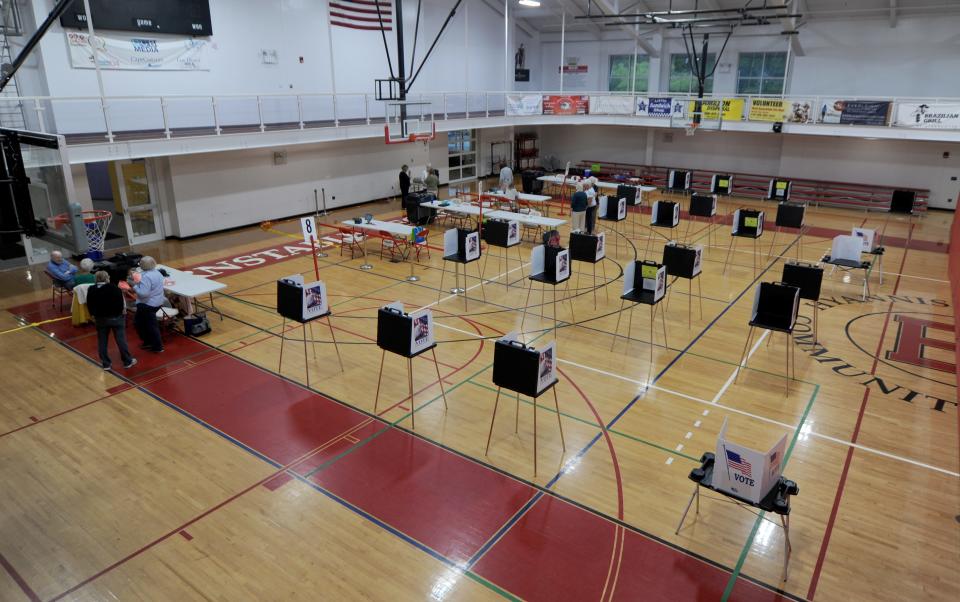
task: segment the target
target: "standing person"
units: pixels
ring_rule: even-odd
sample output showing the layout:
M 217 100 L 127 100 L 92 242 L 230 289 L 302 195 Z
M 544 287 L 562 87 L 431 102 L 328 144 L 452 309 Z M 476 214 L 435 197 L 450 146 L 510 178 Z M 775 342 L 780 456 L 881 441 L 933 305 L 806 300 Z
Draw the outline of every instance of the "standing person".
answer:
M 399 182 L 401 194 L 402 207 L 405 209 L 407 205 L 407 196 L 408 196 L 411 184 L 411 179 L 409 173 L 409 165 L 403 164 L 399 176 Z
M 586 212 L 585 224 L 587 233 L 592 235 L 595 231 L 595 228 L 599 202 L 598 198 L 597 181 L 595 177 L 590 177 L 585 187 L 585 192 L 588 198 L 588 204 Z
M 105 271 L 98 271 L 95 276 L 95 283 L 87 292 L 87 304 L 88 310 L 95 320 L 98 338 L 98 350 L 103 370 L 111 370 L 111 361 L 108 351 L 108 341 L 111 330 L 120 353 L 124 368 L 130 368 L 137 364 L 137 359 L 130 354 L 125 334 L 125 305 L 122 292 L 119 287 L 111 283 L 109 274 Z
M 157 270 L 155 259 L 149 256 L 144 256 L 140 261 L 141 272 L 133 274 L 132 290 L 137 294 L 137 303 L 134 324 L 142 343 L 142 347 L 156 353 L 160 353 L 164 351 L 156 314 L 163 304 L 165 299 L 163 284 L 164 278 Z
M 78 268 L 63 259 L 62 251 L 55 250 L 50 253 L 50 260 L 46 267 L 46 271 L 56 280 L 58 284 L 70 290 L 75 286 L 75 278 Z
M 428 193 L 433 194 L 435 198 L 439 198 L 439 174 L 438 170 L 432 170 L 424 180 L 424 184 Z
M 501 163 L 501 168 L 499 176 L 499 188 L 502 190 L 506 190 L 508 185 L 514 182 L 514 175 L 511 168 L 505 163 Z
M 588 198 L 584 190 L 584 185 L 578 182 L 576 185 L 576 191 L 571 198 L 571 207 L 572 219 L 571 226 L 572 232 L 583 232 L 585 225 L 585 219 L 588 202 Z

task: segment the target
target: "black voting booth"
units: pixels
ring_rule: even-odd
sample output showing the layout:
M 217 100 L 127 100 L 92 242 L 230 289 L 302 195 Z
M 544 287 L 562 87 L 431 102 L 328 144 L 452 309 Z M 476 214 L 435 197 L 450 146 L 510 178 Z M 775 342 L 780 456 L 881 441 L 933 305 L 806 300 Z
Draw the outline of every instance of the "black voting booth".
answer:
M 642 198 L 637 187 L 622 184 L 618 184 L 616 194 L 616 199 L 625 198 L 628 206 L 634 206 L 639 205 Z
M 413 359 L 429 350 L 432 355 L 440 387 L 445 409 L 448 407 L 444 387 L 436 357 L 432 314 L 431 310 L 421 310 L 412 314 L 404 313 L 402 304 L 398 302 L 377 309 L 377 344 L 382 350 L 381 362 L 375 399 L 374 414 L 377 412 L 386 352 L 407 358 L 407 370 L 410 407 L 411 426 L 415 430 L 415 415 L 416 409 L 413 385 Z
M 692 325 L 692 280 L 697 279 L 699 306 L 700 304 L 700 316 L 702 320 L 702 291 L 699 278 L 702 266 L 703 246 L 686 245 L 670 242 L 663 247 L 663 265 L 666 266 L 668 276 L 674 277 L 674 282 L 680 278 L 688 280 L 688 327 Z M 668 297 L 666 310 L 669 310 L 669 297 Z M 672 295 L 672 285 L 667 292 Z
M 309 364 L 307 350 L 307 329 L 310 328 L 310 339 L 314 357 L 316 360 L 316 342 L 313 338 L 312 322 L 322 318 L 326 318 L 337 357 L 341 373 L 344 369 L 330 318 L 332 313 L 329 309 L 326 288 L 323 282 L 304 283 L 302 276 L 297 275 L 277 280 L 276 310 L 283 318 L 280 334 L 281 342 L 278 367 L 278 373 L 282 373 L 282 364 L 287 320 L 298 322 L 302 325 L 306 384 L 309 389 L 310 385 Z
M 598 263 L 602 266 L 603 282 L 606 282 L 605 264 L 601 263 L 605 255 L 606 246 L 605 233 L 601 232 L 597 234 L 571 233 L 569 247 L 570 260 L 592 264 L 593 268 L 593 290 L 594 306 L 596 310 L 596 267 Z M 604 291 L 608 294 L 606 286 Z M 578 285 L 579 283 L 579 271 L 578 273 Z
M 691 184 L 692 172 L 681 170 L 671 170 L 668 172 L 667 189 L 669 191 L 685 193 L 690 190 Z
M 544 182 L 537 178 L 544 176 L 545 172 L 541 170 L 525 170 L 521 172 L 522 188 L 523 192 L 527 194 L 541 194 L 543 189 Z
M 714 223 L 717 212 L 717 192 L 709 194 L 701 194 L 695 193 L 691 195 L 688 211 L 688 218 L 686 231 L 684 235 L 685 240 L 689 239 L 690 230 L 694 218 L 705 218 L 710 224 L 707 229 L 708 241 L 708 245 L 712 246 L 713 230 L 712 226 Z
M 781 282 L 760 282 L 756 288 L 748 335 L 741 358 L 736 371 L 735 382 L 741 367 L 745 367 L 751 342 L 756 328 L 784 333 L 786 341 L 786 388 L 789 393 L 790 380 L 795 378 L 795 351 L 793 341 L 793 332 L 799 308 L 800 288 Z
M 657 227 L 671 229 L 675 228 L 679 225 L 680 217 L 680 204 L 675 202 L 662 200 L 658 200 L 651 205 L 650 226 L 651 235 L 647 237 L 647 241 L 644 250 L 643 257 L 646 257 L 649 250 L 653 234 L 659 234 L 653 229 Z M 670 236 L 665 236 L 665 240 L 670 240 Z
M 558 245 L 543 244 L 533 248 L 531 255 L 531 273 L 528 277 L 528 292 L 524 306 L 520 327 L 523 328 L 529 307 L 529 302 L 534 282 L 541 283 L 542 299 L 541 305 L 545 305 L 546 286 L 550 285 L 553 290 L 553 303 L 554 335 L 556 339 L 557 327 L 557 302 L 556 287 L 560 284 L 567 282 L 567 299 L 570 304 L 571 322 L 575 323 L 572 301 L 569 294 L 569 283 L 571 267 L 570 251 Z M 548 239 L 555 238 L 548 232 L 543 238 Z
M 813 302 L 813 325 L 814 343 L 818 342 L 818 327 L 819 299 L 821 292 L 824 270 L 819 265 L 793 261 L 784 264 L 781 282 L 799 288 L 799 298 Z
M 633 309 L 640 304 L 650 306 L 649 340 L 650 348 L 650 361 L 653 362 L 654 330 L 654 320 L 657 306 L 663 298 L 666 292 L 666 280 L 668 272 L 666 266 L 657 262 L 644 260 L 629 263 L 624 270 L 624 291 L 621 297 L 621 305 L 611 345 L 612 352 L 619 334 L 619 327 L 626 301 L 632 303 L 628 323 L 627 341 L 631 341 Z M 664 347 L 668 346 L 665 310 L 661 315 L 664 339 Z
M 914 206 L 916 198 L 916 192 L 908 190 L 894 190 L 889 209 L 889 213 L 904 214 L 914 214 Z
M 457 228 L 448 230 L 444 234 L 444 246 L 443 267 L 440 284 L 438 290 L 438 296 L 437 303 L 441 301 L 443 290 L 443 282 L 448 261 L 454 263 L 455 268 L 454 272 L 455 280 L 454 288 L 449 291 L 451 294 L 458 295 L 463 292 L 466 310 L 468 305 L 466 264 L 476 262 L 481 256 L 480 234 L 477 230 Z M 477 274 L 483 299 L 486 300 L 482 274 L 478 263 L 477 265 Z M 459 287 L 460 265 L 463 265 L 463 287 Z
M 516 339 L 512 333 L 496 341 L 494 351 L 493 381 L 497 388 L 497 394 L 484 455 L 488 455 L 502 388 L 515 392 L 517 401 L 515 424 L 515 432 L 518 432 L 520 395 L 524 395 L 533 399 L 533 416 L 534 438 L 533 453 L 534 475 L 537 471 L 537 399 L 548 390 L 553 390 L 554 400 L 562 446 L 565 452 L 565 443 L 559 409 L 556 387 L 558 380 L 556 376 L 556 346 L 554 342 L 541 349 L 526 345 Z
M 772 256 L 777 235 L 783 227 L 798 230 L 800 235 L 797 242 L 797 257 L 802 257 L 802 234 L 804 225 L 806 205 L 797 203 L 782 202 L 778 204 L 775 222 L 776 229 L 772 233 L 770 250 L 767 256 Z
M 726 271 L 731 255 L 735 248 L 737 238 L 749 238 L 754 240 L 753 259 L 753 269 L 755 274 L 757 267 L 757 257 L 759 253 L 757 241 L 763 234 L 764 218 L 764 211 L 741 208 L 734 212 L 731 230 L 731 240 L 725 260 L 723 274 Z
M 711 179 L 711 193 L 717 195 L 722 195 L 727 196 L 731 194 L 733 187 L 733 176 L 728 174 L 714 174 Z
M 504 286 L 510 287 L 509 279 L 510 263 L 508 249 L 516 246 L 518 264 L 522 269 L 523 262 L 519 247 L 521 243 L 520 226 L 519 221 L 496 219 L 486 219 L 481 230 L 482 238 L 488 245 L 488 251 L 485 255 L 481 271 L 481 281 L 486 273 L 486 267 L 491 255 L 490 248 L 500 248 L 498 255 L 498 265 L 501 269 L 506 264 L 504 279 Z
M 789 200 L 792 184 L 790 180 L 779 178 L 774 178 L 769 181 L 767 200 L 785 201 Z

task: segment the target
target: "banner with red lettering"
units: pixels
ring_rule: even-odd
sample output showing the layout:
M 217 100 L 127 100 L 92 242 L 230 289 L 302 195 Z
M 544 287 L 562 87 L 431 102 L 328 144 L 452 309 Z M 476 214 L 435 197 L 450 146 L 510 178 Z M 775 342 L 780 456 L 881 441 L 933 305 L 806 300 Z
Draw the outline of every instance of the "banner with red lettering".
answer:
M 568 96 L 552 95 L 543 95 L 543 115 L 583 115 L 589 113 L 589 96 L 585 95 Z

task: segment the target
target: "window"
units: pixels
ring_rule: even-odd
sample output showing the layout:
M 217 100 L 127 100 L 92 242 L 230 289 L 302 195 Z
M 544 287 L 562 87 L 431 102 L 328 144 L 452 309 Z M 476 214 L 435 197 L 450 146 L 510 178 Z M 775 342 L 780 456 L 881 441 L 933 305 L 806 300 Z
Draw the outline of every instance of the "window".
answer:
M 608 85 L 608 90 L 614 92 L 628 92 L 635 91 L 639 93 L 647 93 L 649 80 L 649 56 L 637 54 L 634 74 L 634 88 L 631 88 L 630 72 L 634 67 L 634 55 L 611 55 L 609 64 Z
M 456 130 L 448 132 L 448 164 L 449 170 L 448 181 L 455 182 L 476 178 L 476 145 L 478 140 L 476 130 Z
M 741 53 L 739 57 L 737 87 L 737 94 L 743 94 L 782 95 L 784 90 L 784 81 L 786 65 L 786 52 L 770 52 L 768 53 Z
M 687 54 L 671 54 L 669 91 L 675 93 L 689 93 L 693 94 L 698 92 L 698 85 L 697 78 L 693 75 L 690 65 L 690 61 Z M 716 57 L 715 53 L 708 53 L 707 58 L 707 66 L 706 73 L 710 74 L 713 70 L 716 64 Z M 712 75 L 705 80 L 704 88 L 706 93 L 713 93 L 713 79 Z

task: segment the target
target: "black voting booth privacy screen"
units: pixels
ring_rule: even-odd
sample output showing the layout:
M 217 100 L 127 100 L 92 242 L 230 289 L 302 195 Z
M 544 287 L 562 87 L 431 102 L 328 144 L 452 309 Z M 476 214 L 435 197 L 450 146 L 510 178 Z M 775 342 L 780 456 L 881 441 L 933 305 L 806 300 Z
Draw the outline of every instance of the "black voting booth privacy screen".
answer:
M 430 201 L 436 199 L 432 193 L 420 192 L 422 193 L 409 193 L 406 198 L 406 212 L 408 221 L 413 224 L 423 226 L 432 222 L 436 214 L 436 209 L 421 206 L 421 203 Z
M 784 264 L 782 276 L 782 282 L 800 289 L 800 298 L 813 301 L 818 301 L 820 296 L 823 277 L 824 272 L 823 268 L 816 265 L 797 262 L 788 262 Z
M 763 212 L 758 210 L 740 209 L 738 214 L 737 231 L 732 235 L 737 236 L 751 238 L 758 238 L 762 235 L 763 219 Z
M 759 284 L 759 294 L 754 315 L 750 322 L 750 325 L 781 331 L 792 331 L 797 315 L 798 305 L 797 301 L 800 291 L 798 287 L 782 283 L 774 283 L 764 282 Z
M 689 215 L 691 216 L 704 217 L 713 217 L 716 211 L 715 206 L 715 198 L 711 195 L 692 194 L 690 202 Z
M 668 189 L 674 191 L 687 191 L 689 186 L 690 171 L 671 170 L 669 173 Z
M 277 312 L 284 318 L 298 322 L 304 322 L 303 317 L 303 287 L 292 281 L 284 280 L 277 280 Z
M 543 275 L 545 280 L 549 282 L 557 282 L 557 257 L 564 249 L 560 247 L 553 247 L 545 245 L 544 247 L 544 270 Z
M 732 177 L 728 174 L 715 174 L 712 179 L 711 186 L 711 191 L 713 194 L 726 195 L 730 194 L 732 187 Z
M 619 221 L 619 198 L 608 197 L 606 202 L 605 213 L 598 216 L 600 219 L 612 221 Z M 598 214 L 600 209 L 604 207 L 598 207 Z
M 530 397 L 535 398 L 543 392 L 538 392 L 539 351 L 518 341 L 508 341 L 498 340 L 495 344 L 493 375 L 493 381 L 496 386 Z
M 628 206 L 633 206 L 638 204 L 640 200 L 637 187 L 620 184 L 617 186 L 616 198 L 625 198 Z
M 805 205 L 793 203 L 779 203 L 777 210 L 775 225 L 779 227 L 794 228 L 802 228 L 805 214 Z
M 454 261 L 462 263 L 468 263 L 467 258 L 466 237 L 477 230 L 457 228 L 457 252 L 453 254 L 444 256 L 444 260 Z M 476 258 L 469 260 L 472 261 L 479 259 L 479 254 Z
M 888 210 L 892 213 L 909 214 L 913 213 L 914 204 L 917 192 L 905 190 L 895 190 L 892 195 L 890 209 Z
M 489 219 L 484 222 L 482 232 L 483 238 L 488 244 L 499 247 L 508 247 L 509 225 L 508 221 L 493 219 Z
M 571 233 L 569 249 L 571 260 L 592 263 L 599 261 L 597 258 L 597 248 L 600 239 L 599 236 L 582 233 Z
M 767 200 L 787 201 L 789 198 L 792 185 L 790 180 L 774 178 L 770 181 Z
M 663 265 L 666 266 L 668 275 L 687 279 L 690 279 L 699 274 L 702 249 L 698 247 L 693 247 L 681 244 L 668 244 L 664 246 L 663 257 Z
M 654 208 L 656 215 L 654 215 L 652 225 L 662 227 L 672 228 L 678 225 L 674 220 L 675 207 L 679 204 L 674 202 L 661 200 L 656 203 Z
M 405 357 L 413 357 L 433 348 L 433 345 L 420 350 L 415 353 L 411 353 L 411 344 L 414 325 L 414 321 L 412 317 L 395 308 L 387 307 L 381 307 L 378 311 L 377 334 L 377 345 L 381 348 L 392 353 Z

